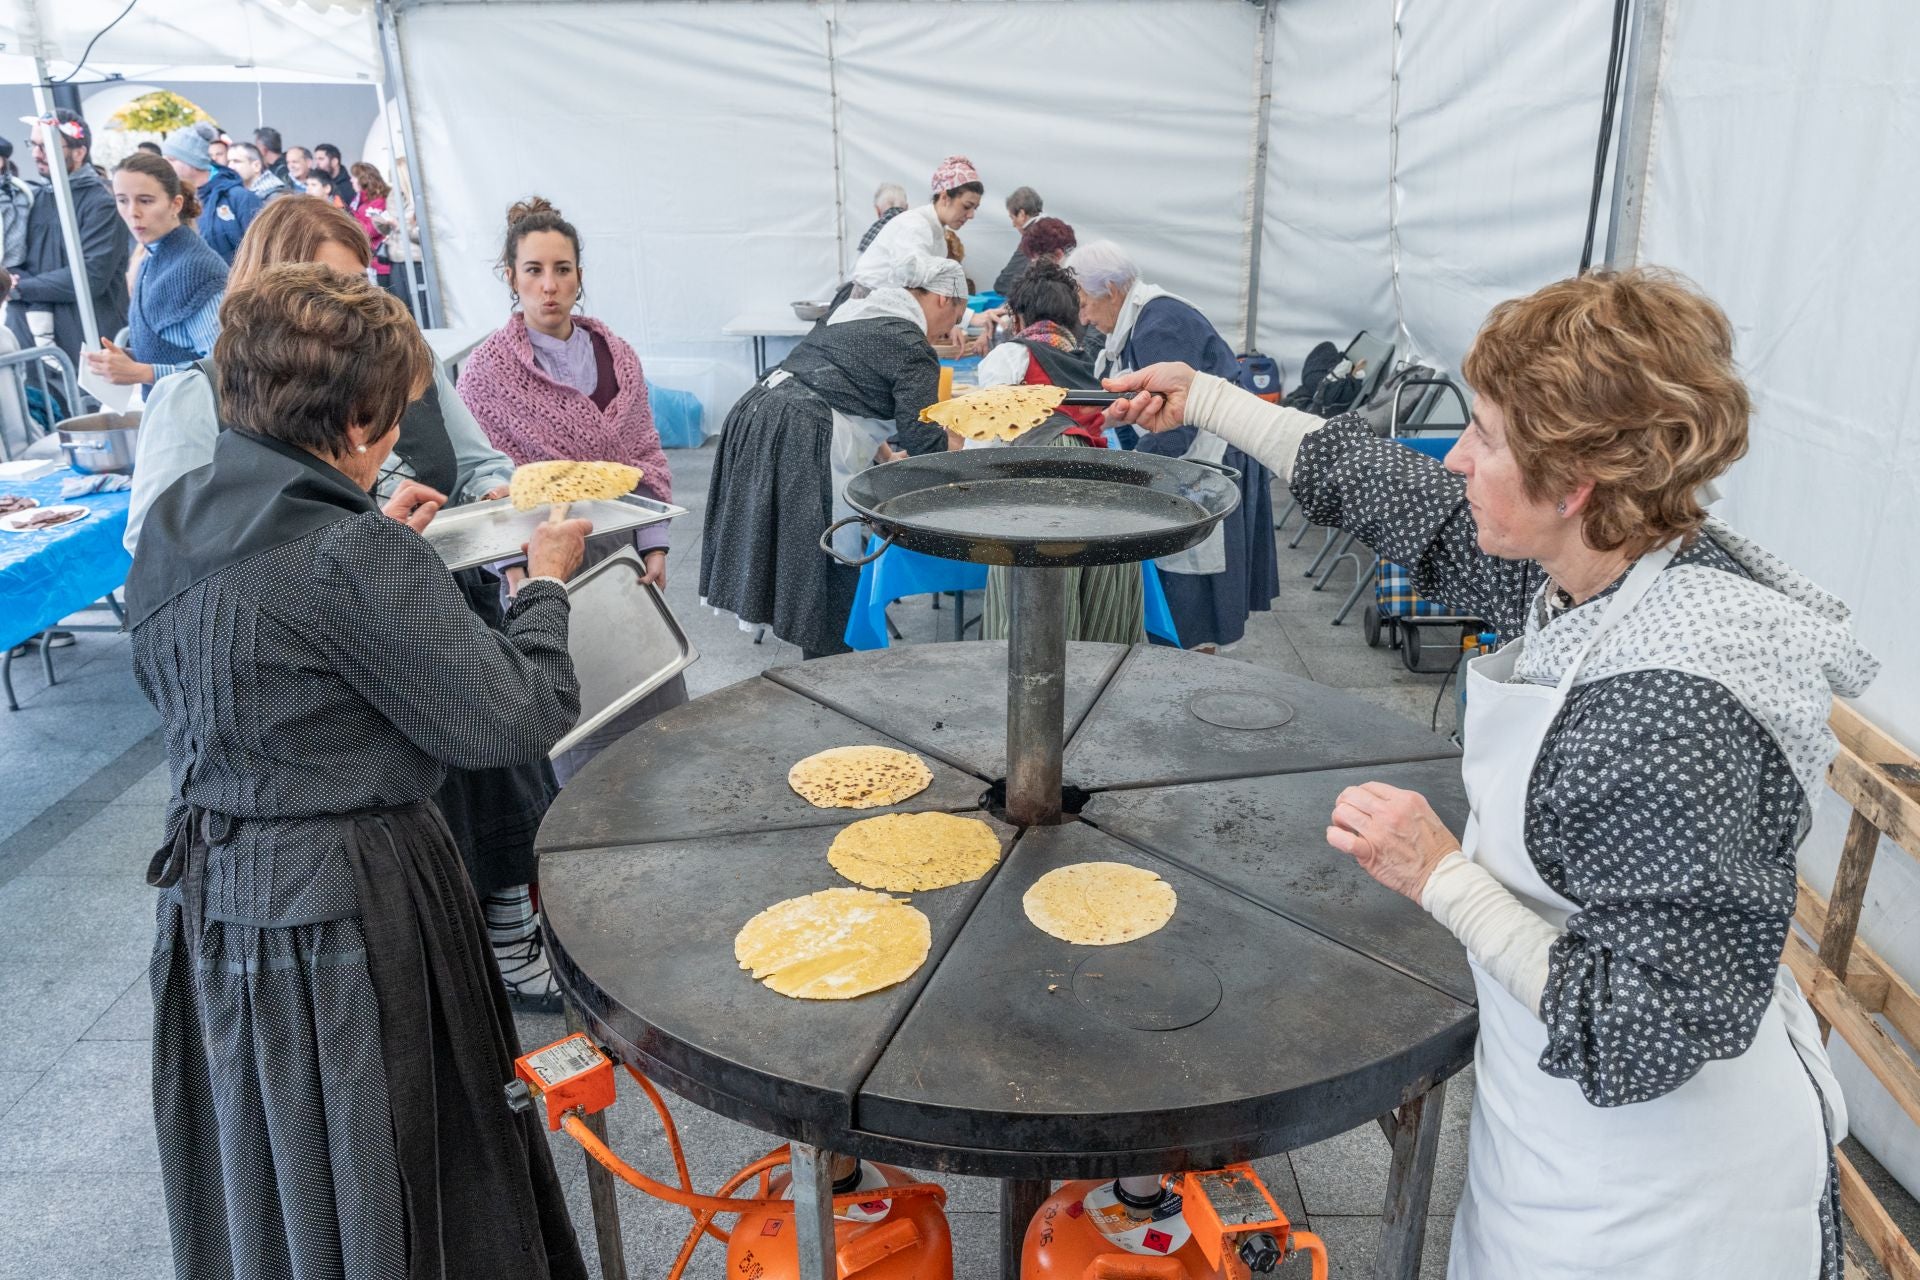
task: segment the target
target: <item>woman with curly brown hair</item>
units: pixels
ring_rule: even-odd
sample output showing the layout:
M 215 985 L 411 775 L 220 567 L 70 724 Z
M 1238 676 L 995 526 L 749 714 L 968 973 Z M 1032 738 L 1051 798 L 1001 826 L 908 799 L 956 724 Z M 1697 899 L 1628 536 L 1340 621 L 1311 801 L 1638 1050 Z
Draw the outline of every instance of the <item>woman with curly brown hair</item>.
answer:
M 126 588 L 136 679 L 162 719 L 172 784 L 166 839 L 147 876 L 160 893 L 152 966 L 155 1117 L 177 1274 L 194 1277 L 472 1277 L 478 1280 L 569 1280 L 586 1275 L 542 1130 L 504 1097 L 520 1047 L 472 891 L 433 796 L 449 766 L 473 769 L 537 762 L 574 724 L 580 692 L 569 654 L 566 579 L 584 554 L 585 521 L 541 525 L 529 547 L 529 578 L 499 631 L 475 616 L 420 532 L 439 504 L 382 513 L 369 494 L 400 434 L 404 410 L 430 384 L 433 356 L 401 302 L 364 280 L 313 263 L 263 270 L 226 298 L 215 354 L 222 421 L 212 461 L 167 488 L 151 509 Z
M 1463 777 L 1473 813 L 1464 834 L 1449 833 L 1420 795 L 1375 781 L 1340 793 L 1327 841 L 1443 922 L 1468 949 L 1481 1012 L 1467 1189 L 1455 1222 L 1449 1275 L 1458 1280 L 1737 1276 L 1754 1280 L 1839 1280 L 1842 1259 L 1831 1149 L 1845 1134 L 1845 1110 L 1809 1007 L 1779 957 L 1797 896 L 1795 855 L 1836 743 L 1826 721 L 1832 697 L 1861 693 L 1879 666 L 1854 640 L 1844 605 L 1703 510 L 1701 491 L 1746 451 L 1749 399 L 1732 360 L 1732 328 L 1719 308 L 1670 273 L 1642 270 L 1569 279 L 1494 308 L 1463 366 L 1478 396 L 1471 423 L 1443 465 L 1373 435 L 1357 415 L 1324 423 L 1178 365 L 1159 365 L 1108 381 L 1109 389 L 1148 392 L 1113 415 L 1155 431 L 1197 423 L 1278 470 L 1315 523 L 1343 528 L 1411 570 L 1418 590 L 1489 619 L 1510 643 L 1469 666 Z

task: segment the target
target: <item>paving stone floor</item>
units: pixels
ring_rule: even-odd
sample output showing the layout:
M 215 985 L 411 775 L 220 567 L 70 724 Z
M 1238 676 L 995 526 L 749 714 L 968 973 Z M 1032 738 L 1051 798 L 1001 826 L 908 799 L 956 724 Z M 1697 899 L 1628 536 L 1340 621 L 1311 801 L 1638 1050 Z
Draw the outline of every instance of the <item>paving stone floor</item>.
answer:
M 15 665 L 22 711 L 0 717 L 0 976 L 0 1175 L 0 1280 L 76 1277 L 144 1280 L 172 1275 L 149 1100 L 151 1007 L 146 977 L 153 904 L 142 875 L 160 833 L 168 787 L 152 713 L 133 686 L 125 637 L 83 633 L 76 647 L 58 652 L 59 685 L 45 689 L 35 660 Z M 1344 688 L 1427 725 L 1440 678 L 1406 673 L 1396 656 L 1364 647 L 1358 625 L 1328 626 L 1343 590 L 1314 593 L 1301 575 L 1318 535 L 1295 550 L 1282 549 L 1283 593 L 1231 656 Z M 1326 1238 L 1340 1279 L 1370 1275 L 1389 1156 L 1383 1136 L 1373 1125 L 1262 1163 L 1262 1172 L 1285 1210 Z M 696 697 L 800 655 L 769 636 L 761 645 L 695 600 L 699 518 L 713 454 L 711 449 L 672 452 L 678 498 L 695 512 L 677 533 L 667 594 L 703 656 L 687 674 Z M 696 1183 L 705 1190 L 773 1145 L 763 1135 L 674 1099 Z M 1439 1277 L 1463 1177 L 1471 1079 L 1461 1078 L 1449 1089 L 1424 1275 Z M 976 1280 L 993 1275 L 995 1187 L 980 1179 L 947 1178 L 957 1277 Z M 624 1237 L 632 1277 L 662 1277 L 686 1230 L 686 1216 L 622 1192 Z M 610 1113 L 615 1148 L 641 1168 L 670 1173 L 665 1145 L 637 1095 Z M 897 604 L 892 612 L 910 641 L 946 639 L 952 614 L 920 599 Z M 590 1242 L 582 1157 L 562 1138 L 555 1149 L 582 1236 Z M 564 1034 L 559 1017 L 522 1017 L 521 1038 L 532 1047 Z M 688 1273 L 697 1280 L 716 1280 L 724 1273 L 719 1247 L 708 1245 Z M 1452 728 L 1451 694 L 1440 706 L 1440 727 Z M 1305 1277 L 1304 1258 L 1281 1273 Z

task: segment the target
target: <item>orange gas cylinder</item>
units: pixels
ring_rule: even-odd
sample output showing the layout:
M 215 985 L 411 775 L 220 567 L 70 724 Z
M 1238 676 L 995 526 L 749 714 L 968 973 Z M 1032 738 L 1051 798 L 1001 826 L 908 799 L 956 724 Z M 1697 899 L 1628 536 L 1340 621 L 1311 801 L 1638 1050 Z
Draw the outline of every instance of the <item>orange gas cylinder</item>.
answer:
M 1021 1280 L 1245 1280 L 1271 1272 L 1296 1251 L 1310 1254 L 1312 1280 L 1326 1280 L 1328 1273 L 1325 1246 L 1311 1233 L 1294 1230 L 1250 1166 L 1238 1165 L 1207 1173 L 1166 1176 L 1155 1204 L 1147 1194 L 1129 1204 L 1115 1180 L 1067 1182 L 1044 1203 L 1029 1225 L 1023 1249 Z
M 953 1280 L 951 1240 L 939 1197 L 919 1195 L 894 1200 L 878 1198 L 842 1206 L 836 1214 L 835 1232 L 839 1280 Z M 795 1280 L 799 1274 L 794 1218 L 790 1209 L 753 1209 L 741 1214 L 730 1234 L 726 1275 L 744 1280 Z M 856 1191 L 906 1185 L 917 1180 L 895 1167 L 861 1161 Z M 783 1169 L 773 1175 L 765 1198 L 789 1195 L 790 1171 Z

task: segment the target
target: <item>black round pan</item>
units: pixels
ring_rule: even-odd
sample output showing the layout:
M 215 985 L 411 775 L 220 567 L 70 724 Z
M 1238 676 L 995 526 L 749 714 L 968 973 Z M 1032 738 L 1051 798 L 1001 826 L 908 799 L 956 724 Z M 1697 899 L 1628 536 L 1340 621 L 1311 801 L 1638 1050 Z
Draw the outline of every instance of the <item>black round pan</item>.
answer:
M 929 454 L 887 463 L 859 473 L 848 482 L 845 500 L 886 543 L 938 557 L 1002 566 L 1065 567 L 1134 562 L 1175 553 L 1199 544 L 1239 503 L 1238 472 L 1212 464 L 1121 450 L 990 448 Z M 820 544 L 829 548 L 831 527 Z

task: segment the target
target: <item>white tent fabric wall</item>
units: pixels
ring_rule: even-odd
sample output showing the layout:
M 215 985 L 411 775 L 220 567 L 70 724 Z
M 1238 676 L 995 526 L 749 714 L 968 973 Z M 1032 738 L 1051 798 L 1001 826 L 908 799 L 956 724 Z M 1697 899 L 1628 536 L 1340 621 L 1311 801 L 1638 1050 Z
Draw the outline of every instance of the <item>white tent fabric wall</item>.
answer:
M 1887 664 L 1861 708 L 1909 746 L 1920 747 L 1920 670 L 1909 657 L 1920 616 L 1911 589 L 1915 549 L 1920 547 L 1920 327 L 1920 255 L 1920 176 L 1908 161 L 1920 136 L 1920 78 L 1909 53 L 1920 40 L 1920 8 L 1883 2 L 1843 23 L 1796 0 L 1752 0 L 1741 6 L 1671 5 L 1668 64 L 1661 87 L 1641 258 L 1685 271 L 1726 308 L 1736 328 L 1736 352 L 1756 401 L 1750 452 L 1732 473 L 1721 513 L 1853 605 L 1860 636 Z M 1920 867 L 1889 847 L 1876 862 L 1861 932 L 1909 981 L 1920 979 Z M 1920 1189 L 1920 1134 L 1857 1062 L 1844 1062 L 1842 1078 L 1861 1138 L 1910 1189 Z M 1831 802 L 1807 848 L 1809 878 L 1829 886 L 1844 824 Z
M 1257 347 L 1287 365 L 1289 385 L 1298 375 L 1301 358 L 1320 340 L 1343 343 L 1358 330 L 1391 331 L 1395 326 L 1388 234 L 1388 193 L 1392 56 L 1392 0 L 1288 0 L 1277 7 Z
M 916 205 L 928 199 L 931 169 L 948 153 L 966 154 L 978 166 L 988 191 L 978 216 L 964 231 L 967 271 L 980 289 L 988 289 L 1018 243 L 1003 208 L 1006 195 L 1021 184 L 1038 188 L 1049 212 L 1071 223 L 1082 242 L 1108 237 L 1128 248 L 1147 279 L 1190 299 L 1234 342 L 1243 331 L 1260 11 L 1241 0 L 1083 0 L 1045 5 L 1012 0 L 940 5 L 892 0 L 845 5 L 838 10 L 835 50 L 847 184 L 849 253 L 870 220 L 867 197 L 879 181 L 900 181 Z
M 1289 0 L 1278 7 L 1259 346 L 1293 368 L 1320 339 L 1343 343 L 1361 328 L 1389 338 L 1404 323 L 1399 358 L 1412 353 L 1455 371 L 1490 307 L 1576 270 L 1590 192 L 1608 46 L 1610 4 L 1563 5 L 1534 0 L 1499 0 L 1464 11 L 1432 0 Z M 1399 288 L 1395 294 L 1393 234 L 1398 236 Z M 1397 121 L 1392 114 L 1396 73 L 1399 92 Z M 1397 68 L 1393 26 L 1401 23 Z
M 1401 316 L 1412 350 L 1456 370 L 1491 306 L 1576 273 L 1590 197 L 1609 43 L 1611 4 L 1500 0 L 1465 7 L 1431 0 L 1399 0 L 1401 22 L 1396 182 Z M 1596 259 L 1603 255 L 1607 208 L 1603 196 Z
M 709 431 L 751 375 L 745 343 L 718 331 L 737 312 L 782 310 L 791 299 L 832 290 L 864 231 L 873 186 L 894 179 L 922 203 L 932 169 L 947 153 L 969 154 L 989 185 L 979 218 L 966 231 L 969 271 L 984 289 L 1016 246 L 1001 203 L 1014 186 L 1030 184 L 1087 239 L 1108 235 L 1130 246 L 1147 277 L 1193 299 L 1236 341 L 1243 318 L 1260 11 L 1240 0 L 1074 0 L 1070 3 L 877 1 L 838 7 L 802 3 L 712 4 L 654 3 L 419 4 L 400 13 L 401 36 L 449 325 L 488 325 L 505 316 L 506 292 L 493 273 L 507 205 L 536 183 L 582 230 L 588 304 L 653 361 L 664 355 L 704 359 L 723 372 L 708 383 Z M 837 85 L 845 195 L 844 228 L 837 223 L 833 108 Z M 520 87 L 527 67 L 564 68 L 549 94 Z M 827 23 L 835 23 L 831 85 Z M 1153 76 L 1110 73 L 1153 65 Z
M 738 311 L 783 308 L 802 281 L 810 285 L 834 279 L 837 240 L 825 23 L 806 5 L 578 4 L 423 5 L 403 12 L 399 26 L 425 177 L 426 200 L 450 326 L 496 326 L 509 314 L 508 290 L 496 272 L 509 204 L 536 191 L 556 204 L 582 233 L 585 306 L 631 342 L 663 383 L 705 393 L 709 416 L 722 412 L 752 376 L 741 340 L 721 338 L 720 327 Z M 730 378 L 686 380 L 663 376 L 668 360 L 689 355 L 738 365 Z

